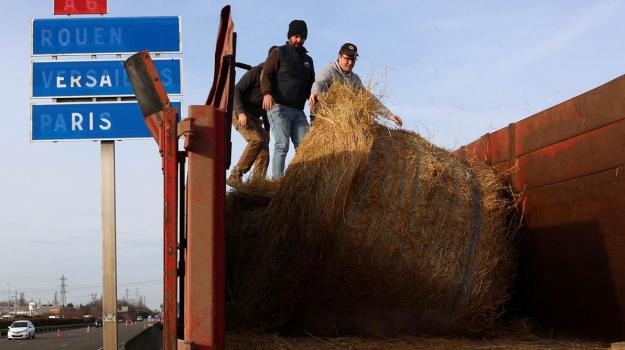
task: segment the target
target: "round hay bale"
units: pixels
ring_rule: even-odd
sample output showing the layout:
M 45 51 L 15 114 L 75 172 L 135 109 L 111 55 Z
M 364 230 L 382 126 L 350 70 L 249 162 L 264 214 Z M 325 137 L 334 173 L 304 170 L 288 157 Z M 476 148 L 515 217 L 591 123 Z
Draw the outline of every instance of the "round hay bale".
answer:
M 245 182 L 238 186 L 236 191 L 231 191 L 226 194 L 225 202 L 226 252 L 226 316 L 229 326 L 236 326 L 249 324 L 248 318 L 252 317 L 251 312 L 247 306 L 258 302 L 254 295 L 248 295 L 239 292 L 238 288 L 242 285 L 253 258 L 257 253 L 258 248 L 261 244 L 260 228 L 264 226 L 265 211 L 270 201 L 274 197 L 279 185 L 278 181 L 259 180 L 257 179 L 251 182 Z
M 341 84 L 334 84 L 316 111 L 317 118 L 298 150 L 269 205 L 261 211 L 263 224 L 259 223 L 256 252 L 241 273 L 233 298 L 245 310 L 244 323 L 262 327 L 270 327 L 290 323 L 320 334 L 367 334 L 386 335 L 421 332 L 438 333 L 477 333 L 491 328 L 503 303 L 507 300 L 512 273 L 511 243 L 506 223 L 507 210 L 511 207 L 501 194 L 502 184 L 491 169 L 459 160 L 448 151 L 438 148 L 411 131 L 388 129 L 374 121 L 375 101 L 370 93 Z

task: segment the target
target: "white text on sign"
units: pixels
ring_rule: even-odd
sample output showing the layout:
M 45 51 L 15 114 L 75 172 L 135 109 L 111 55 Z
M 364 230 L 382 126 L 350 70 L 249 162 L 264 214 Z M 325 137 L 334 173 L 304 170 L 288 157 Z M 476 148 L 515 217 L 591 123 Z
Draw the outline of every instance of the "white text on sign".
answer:
M 91 28 L 62 28 L 56 32 L 45 28 L 41 32 L 41 48 L 62 46 L 63 47 L 70 46 L 103 45 L 122 45 L 122 27 L 95 27 Z
M 93 112 L 89 112 L 87 118 L 81 113 L 73 112 L 71 114 L 71 122 L 69 128 L 65 117 L 63 114 L 59 113 L 55 116 L 48 114 L 41 114 L 41 128 L 46 131 L 52 131 L 56 132 L 63 131 L 85 131 L 87 130 L 92 131 L 98 129 L 104 131 L 111 129 L 112 124 L 110 120 L 110 114 L 106 112 L 101 113 L 96 117 Z

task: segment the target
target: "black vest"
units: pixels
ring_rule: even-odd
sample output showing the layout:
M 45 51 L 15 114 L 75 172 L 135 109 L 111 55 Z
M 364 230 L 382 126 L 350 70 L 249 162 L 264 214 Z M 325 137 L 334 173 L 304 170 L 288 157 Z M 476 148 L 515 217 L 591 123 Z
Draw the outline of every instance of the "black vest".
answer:
M 279 47 L 280 59 L 280 65 L 275 78 L 272 83 L 272 94 L 276 103 L 286 105 L 294 108 L 303 109 L 306 101 L 308 99 L 312 85 L 314 81 L 314 71 L 312 58 L 306 54 L 306 50 L 302 48 L 298 50 L 288 44 L 283 46 Z

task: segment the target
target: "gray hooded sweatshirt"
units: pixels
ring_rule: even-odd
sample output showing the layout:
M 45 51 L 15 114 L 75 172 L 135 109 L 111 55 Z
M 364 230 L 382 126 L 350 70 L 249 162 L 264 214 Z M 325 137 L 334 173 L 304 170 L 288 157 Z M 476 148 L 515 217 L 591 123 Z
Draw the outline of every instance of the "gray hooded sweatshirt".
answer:
M 337 61 L 334 61 L 321 70 L 317 75 L 311 91 L 311 95 L 319 95 L 329 90 L 330 87 L 334 81 L 340 81 L 351 85 L 356 88 L 365 89 L 359 76 L 355 72 L 346 73 L 342 71 Z M 387 118 L 392 114 L 389 109 L 382 104 L 375 96 L 373 96 L 378 104 L 378 109 L 375 111 L 380 115 Z

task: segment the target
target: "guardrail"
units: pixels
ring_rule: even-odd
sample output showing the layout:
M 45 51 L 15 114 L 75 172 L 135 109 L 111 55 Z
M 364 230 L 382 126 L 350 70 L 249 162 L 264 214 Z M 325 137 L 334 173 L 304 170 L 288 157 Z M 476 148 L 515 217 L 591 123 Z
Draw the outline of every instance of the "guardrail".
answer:
M 93 323 L 81 323 L 79 324 L 60 325 L 54 326 L 49 326 L 35 327 L 36 334 L 37 333 L 41 333 L 54 332 L 58 330 L 63 330 L 79 328 L 85 328 L 88 326 L 93 327 L 96 325 Z M 7 334 L 8 330 L 9 329 L 0 329 L 0 335 L 3 336 Z

